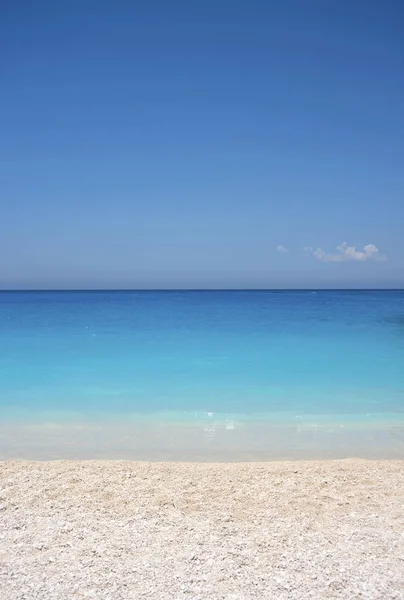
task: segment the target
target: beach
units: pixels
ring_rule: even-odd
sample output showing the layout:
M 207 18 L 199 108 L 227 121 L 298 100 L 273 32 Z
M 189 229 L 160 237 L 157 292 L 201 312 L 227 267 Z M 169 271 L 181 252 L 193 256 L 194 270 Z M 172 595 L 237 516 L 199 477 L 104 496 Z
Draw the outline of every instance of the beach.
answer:
M 0 584 L 2 600 L 94 598 L 105 600 L 130 600 L 139 598 L 178 599 L 250 599 L 254 598 L 295 599 L 355 598 L 388 600 L 404 598 L 404 460 L 342 460 L 247 463 L 165 463 L 118 461 L 68 461 L 38 462 L 8 461 L 0 463 Z

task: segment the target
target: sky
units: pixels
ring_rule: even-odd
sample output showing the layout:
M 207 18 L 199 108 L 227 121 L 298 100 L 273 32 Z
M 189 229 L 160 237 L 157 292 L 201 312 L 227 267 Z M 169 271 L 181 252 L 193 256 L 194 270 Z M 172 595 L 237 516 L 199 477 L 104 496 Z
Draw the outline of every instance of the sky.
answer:
M 402 0 L 203 0 L 151 0 L 147 2 L 92 0 L 2 0 L 0 7 L 0 289 L 41 288 L 221 288 L 404 287 L 404 5 Z

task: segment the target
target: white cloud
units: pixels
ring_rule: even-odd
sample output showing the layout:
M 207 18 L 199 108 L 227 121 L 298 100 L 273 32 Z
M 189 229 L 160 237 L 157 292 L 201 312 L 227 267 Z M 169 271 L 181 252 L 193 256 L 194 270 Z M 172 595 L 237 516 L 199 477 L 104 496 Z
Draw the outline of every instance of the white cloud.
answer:
M 278 245 L 276 249 L 278 252 L 283 253 L 288 253 L 288 249 L 282 245 Z
M 335 253 L 327 253 L 321 248 L 313 249 L 315 248 L 304 248 L 306 255 L 312 254 L 317 259 L 323 262 L 340 262 L 373 260 L 378 262 L 387 260 L 387 257 L 379 252 L 379 250 L 375 245 L 371 244 L 364 246 L 363 250 L 356 250 L 356 246 L 350 246 L 345 242 L 338 246 Z

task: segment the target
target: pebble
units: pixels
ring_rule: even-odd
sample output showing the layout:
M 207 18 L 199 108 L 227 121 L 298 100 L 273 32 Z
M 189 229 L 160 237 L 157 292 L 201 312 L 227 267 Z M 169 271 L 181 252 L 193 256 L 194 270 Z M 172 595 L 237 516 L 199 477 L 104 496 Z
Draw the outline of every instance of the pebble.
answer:
M 7 489 L 7 501 L 18 506 L 18 511 L 0 510 L 1 554 L 0 585 L 2 600 L 66 600 L 90 598 L 96 600 L 255 600 L 269 598 L 280 600 L 333 599 L 404 600 L 404 461 L 334 461 L 293 462 L 229 464 L 133 463 L 125 461 L 87 462 L 66 461 L 43 463 L 0 462 L 0 489 L 12 480 L 12 488 Z M 327 482 L 327 497 L 321 491 Z

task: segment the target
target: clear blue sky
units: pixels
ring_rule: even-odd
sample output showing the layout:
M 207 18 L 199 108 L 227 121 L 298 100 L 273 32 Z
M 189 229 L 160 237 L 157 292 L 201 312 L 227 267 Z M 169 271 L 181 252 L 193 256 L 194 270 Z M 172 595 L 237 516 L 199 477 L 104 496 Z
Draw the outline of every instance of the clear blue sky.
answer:
M 3 0 L 0 4 L 0 288 L 119 287 L 307 287 L 404 286 L 404 3 L 400 0 L 235 0 L 173 1 Z

